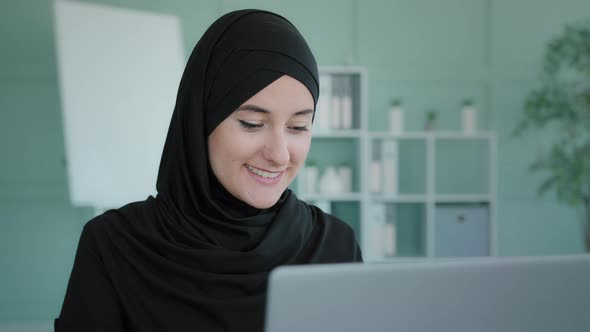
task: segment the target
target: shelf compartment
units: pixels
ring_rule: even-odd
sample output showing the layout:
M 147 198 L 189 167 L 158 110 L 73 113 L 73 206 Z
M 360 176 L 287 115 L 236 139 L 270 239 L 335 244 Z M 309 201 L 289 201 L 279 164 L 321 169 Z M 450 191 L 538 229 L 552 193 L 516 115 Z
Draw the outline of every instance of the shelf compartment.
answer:
M 388 222 L 394 223 L 396 230 L 396 250 L 395 257 L 421 257 L 426 255 L 426 208 L 425 204 L 417 203 L 389 203 L 387 206 L 387 218 Z
M 435 194 L 460 194 L 487 193 L 490 189 L 489 179 L 490 151 L 489 140 L 483 139 L 462 140 L 450 138 L 435 141 Z
M 304 167 L 299 171 L 296 188 L 298 196 L 305 197 L 311 195 L 317 195 L 326 196 L 321 191 L 319 185 L 321 178 L 328 167 L 337 167 L 345 162 L 352 170 L 351 191 L 328 196 L 341 197 L 346 197 L 349 195 L 360 192 L 360 178 L 361 162 L 359 157 L 360 151 L 360 146 L 359 139 L 355 138 L 323 138 L 313 142 L 310 149 L 307 159 L 307 163 L 314 162 L 319 172 L 315 192 L 309 193 L 304 186 L 305 181 L 306 167 Z M 330 150 L 330 154 L 325 152 Z
M 422 195 L 426 194 L 427 148 L 425 140 L 417 139 L 398 140 L 394 139 L 373 139 L 371 142 L 371 166 L 369 183 L 371 183 L 370 189 L 371 193 L 380 193 L 386 195 Z M 393 181 L 388 180 L 388 177 L 393 177 Z
M 370 242 L 368 255 L 373 259 L 381 260 L 396 257 L 422 257 L 426 256 L 426 204 L 422 203 L 372 203 L 369 217 L 372 225 L 368 230 L 367 238 Z
M 363 128 L 362 122 L 361 101 L 362 93 L 361 88 L 362 80 L 361 73 L 349 73 L 320 71 L 320 93 L 316 108 L 316 113 L 314 123 L 315 127 L 320 130 L 359 129 Z
M 361 203 L 358 201 L 335 201 L 321 200 L 307 199 L 307 203 L 318 207 L 326 213 L 332 214 L 351 226 L 355 233 L 356 239 L 361 239 Z

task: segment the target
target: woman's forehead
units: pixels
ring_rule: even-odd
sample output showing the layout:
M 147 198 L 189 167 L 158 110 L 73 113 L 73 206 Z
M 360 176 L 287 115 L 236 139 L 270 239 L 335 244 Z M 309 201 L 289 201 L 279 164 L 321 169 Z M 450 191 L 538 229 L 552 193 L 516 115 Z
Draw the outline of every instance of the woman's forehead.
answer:
M 267 116 L 271 116 L 275 113 L 281 112 L 281 110 L 265 108 L 265 107 L 254 104 L 244 104 L 239 107 L 236 111 L 237 114 L 259 114 Z M 296 110 L 298 109 L 292 110 L 294 111 L 289 112 L 291 116 L 298 116 L 313 115 L 314 111 L 312 108 L 305 108 L 307 109 Z

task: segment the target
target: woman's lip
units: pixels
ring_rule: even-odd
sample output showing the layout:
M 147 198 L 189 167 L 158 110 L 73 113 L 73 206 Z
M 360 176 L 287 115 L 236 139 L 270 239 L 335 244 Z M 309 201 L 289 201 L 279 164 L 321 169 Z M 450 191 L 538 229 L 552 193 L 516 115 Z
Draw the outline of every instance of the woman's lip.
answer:
M 280 182 L 284 173 L 285 172 L 279 172 L 279 173 L 276 177 L 272 178 L 267 178 L 260 176 L 256 174 L 247 167 L 245 167 L 246 170 L 256 181 L 265 185 L 272 185 L 276 184 Z
M 271 173 L 280 173 L 286 171 L 284 170 L 280 170 L 274 171 L 268 170 L 261 168 L 248 164 L 246 164 L 246 165 L 257 169 L 263 171 Z

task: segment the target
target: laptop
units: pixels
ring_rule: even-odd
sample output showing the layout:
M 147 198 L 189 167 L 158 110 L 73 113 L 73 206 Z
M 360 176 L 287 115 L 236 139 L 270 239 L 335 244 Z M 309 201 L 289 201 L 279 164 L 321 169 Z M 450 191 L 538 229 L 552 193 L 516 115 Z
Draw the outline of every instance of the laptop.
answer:
M 590 331 L 590 255 L 571 255 L 567 256 L 522 257 L 495 257 L 427 260 L 415 262 L 377 264 L 342 264 L 286 266 L 275 269 L 270 276 L 265 325 L 265 332 L 361 331 L 442 332 L 550 332 Z

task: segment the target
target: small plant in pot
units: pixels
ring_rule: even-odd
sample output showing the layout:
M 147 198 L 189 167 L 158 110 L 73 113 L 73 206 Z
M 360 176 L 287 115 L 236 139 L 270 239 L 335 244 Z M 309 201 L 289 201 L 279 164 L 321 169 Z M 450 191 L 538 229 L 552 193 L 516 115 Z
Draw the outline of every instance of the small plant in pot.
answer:
M 428 110 L 426 113 L 426 119 L 424 129 L 428 131 L 433 130 L 436 128 L 436 122 L 438 115 L 438 113 L 434 110 Z
M 390 106 L 393 108 L 397 107 L 401 107 L 402 103 L 402 102 L 400 98 L 393 98 L 390 103 Z
M 404 126 L 404 114 L 402 106 L 402 102 L 400 98 L 395 98 L 390 102 L 389 117 L 389 128 L 390 132 L 397 133 L 402 133 Z

